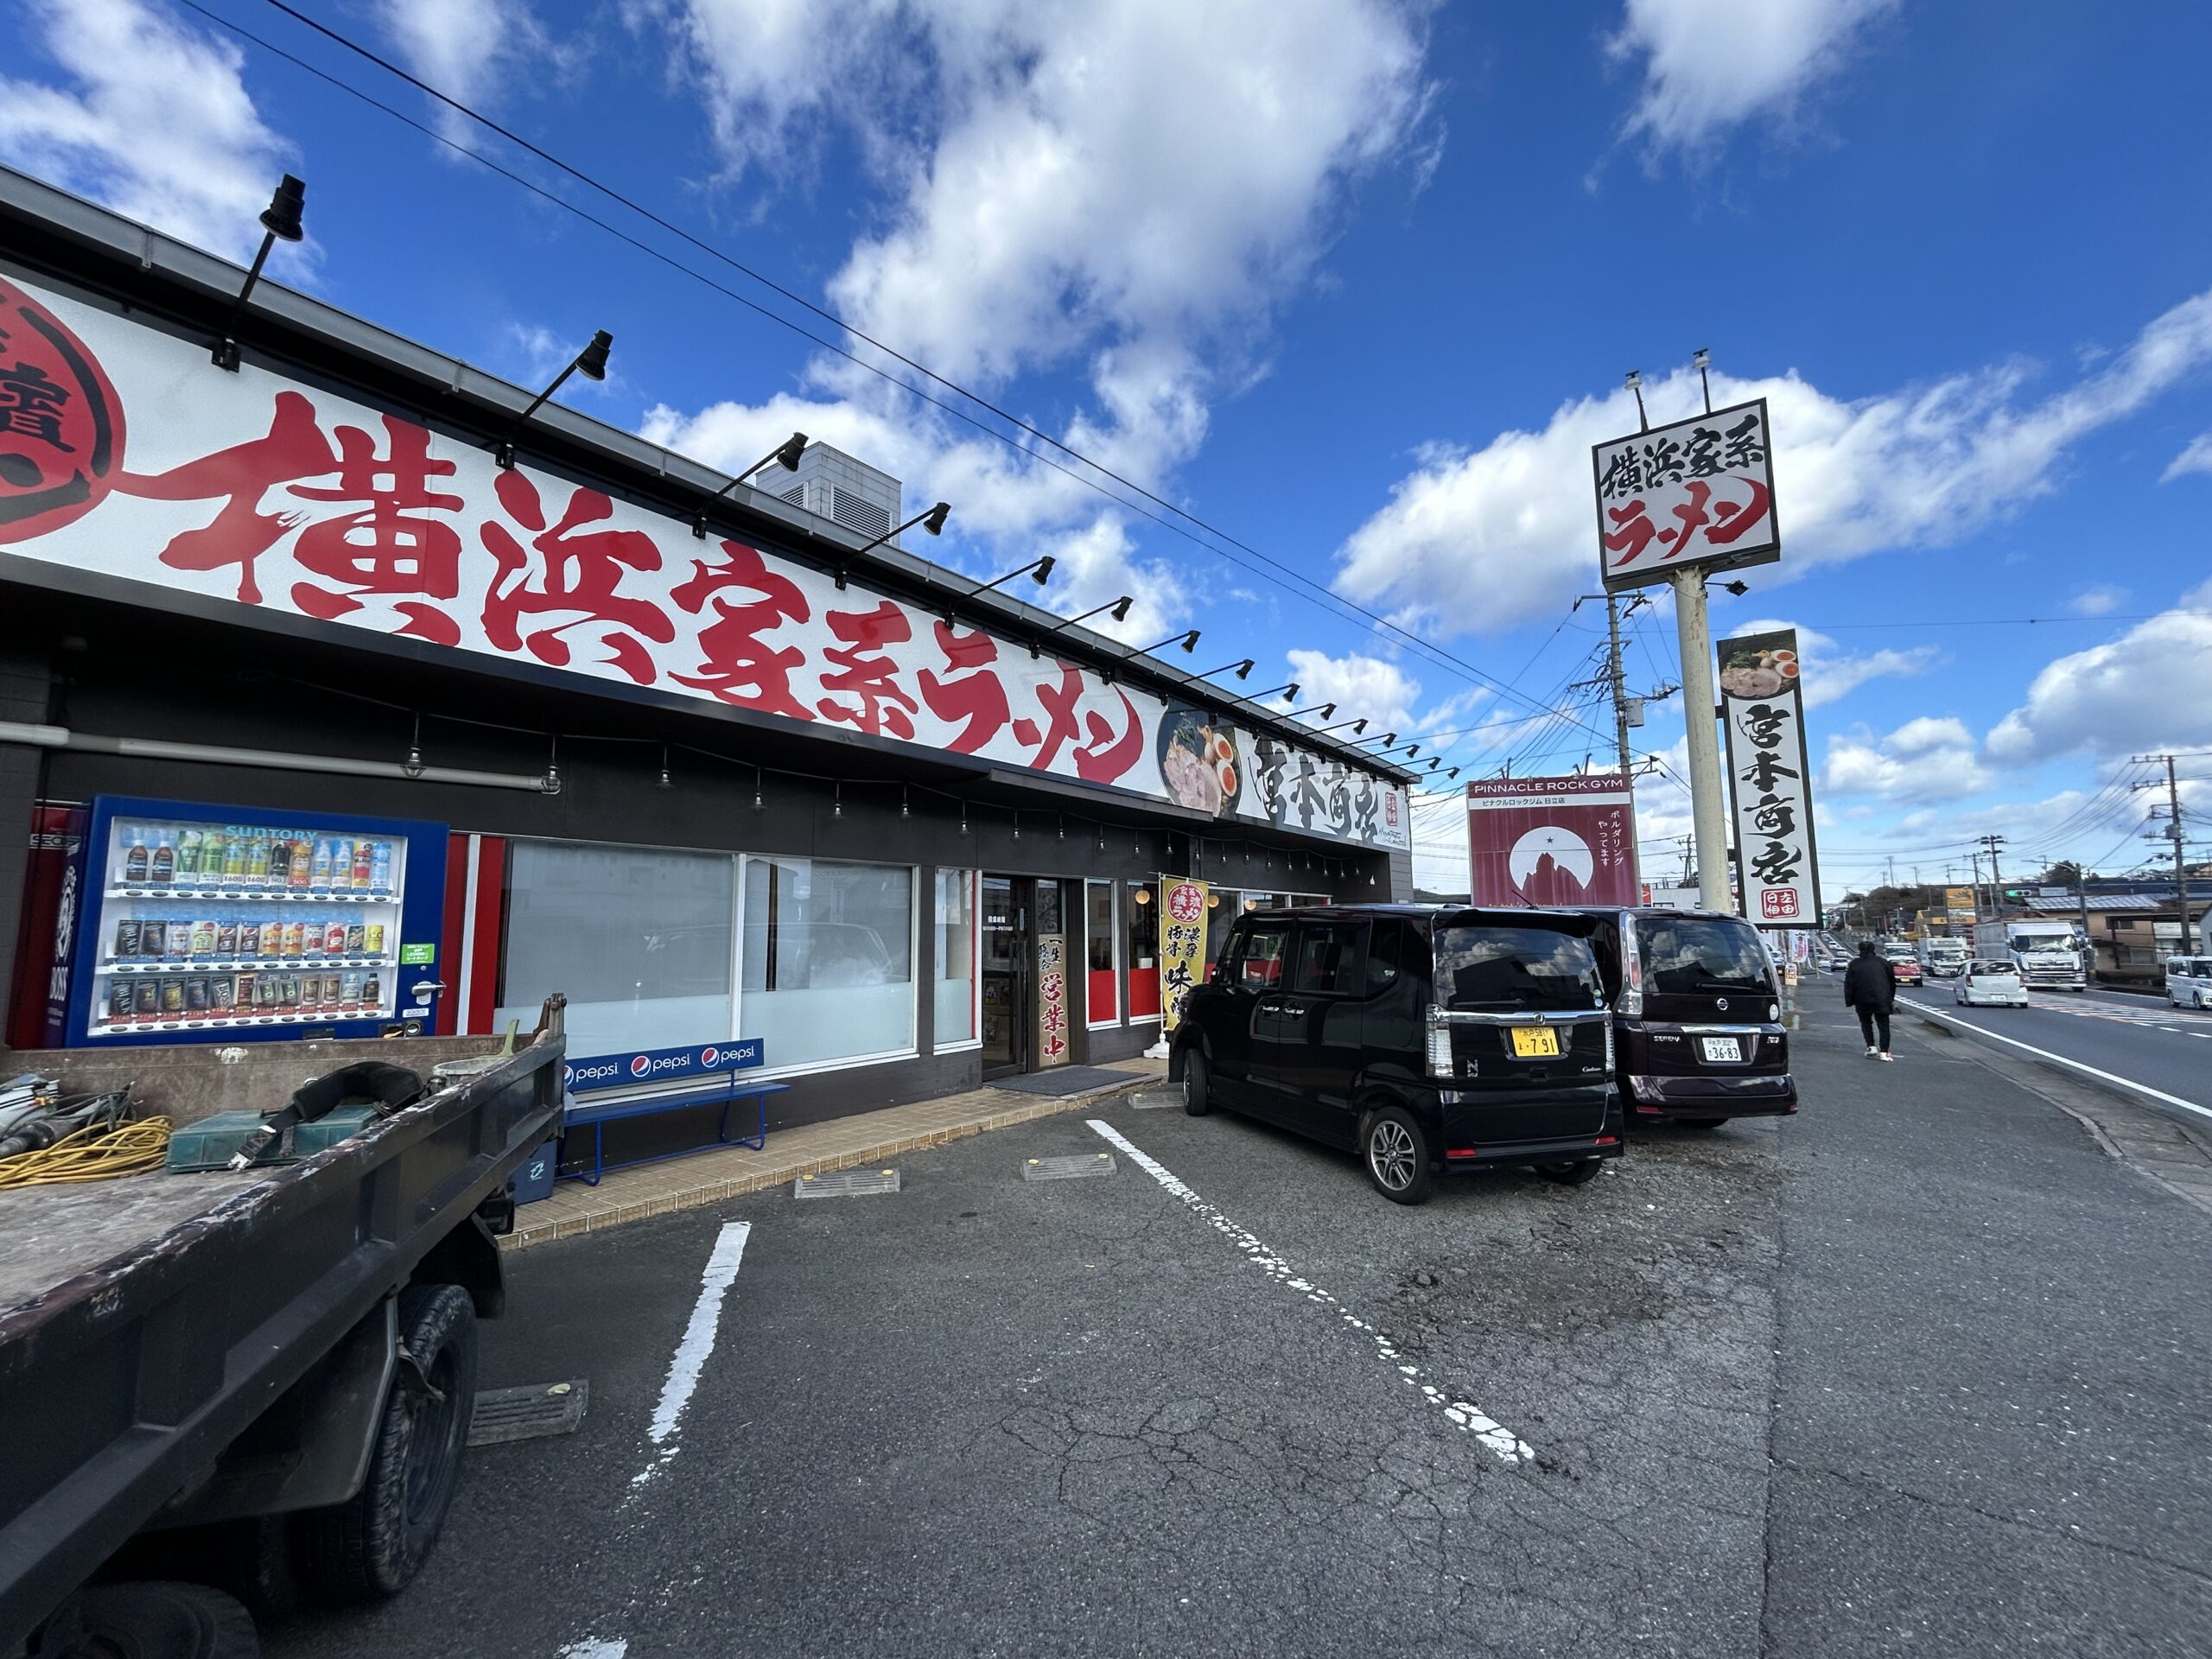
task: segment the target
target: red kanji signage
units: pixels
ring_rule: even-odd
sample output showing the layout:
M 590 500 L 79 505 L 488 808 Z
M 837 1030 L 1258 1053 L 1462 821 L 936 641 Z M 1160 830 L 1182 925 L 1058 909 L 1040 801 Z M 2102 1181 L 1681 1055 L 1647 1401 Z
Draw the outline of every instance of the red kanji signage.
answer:
M 1774 511 L 1770 447 L 1765 401 L 1761 399 L 1592 447 L 1601 569 L 1608 589 L 1633 588 L 1662 581 L 1676 568 L 1729 569 L 1777 561 L 1781 554 Z

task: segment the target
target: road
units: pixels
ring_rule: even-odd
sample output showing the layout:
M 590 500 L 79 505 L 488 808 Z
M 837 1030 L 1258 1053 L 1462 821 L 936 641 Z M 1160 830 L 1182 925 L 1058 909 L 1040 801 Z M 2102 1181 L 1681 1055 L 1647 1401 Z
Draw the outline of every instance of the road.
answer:
M 2212 1015 L 2144 999 L 2090 992 L 2031 991 L 2028 1008 L 1958 1007 L 1949 982 L 1936 980 L 1923 990 L 1905 990 L 1899 1002 L 2071 1059 L 2113 1077 L 2144 1085 L 2202 1109 L 2206 1118 L 2212 1119 Z
M 272 1659 L 454 1652 L 545 1659 L 660 1659 L 675 1655 L 1162 1655 L 2198 1656 L 2212 1649 L 2212 1460 L 2203 1456 L 2203 1378 L 2212 1372 L 2212 1218 L 2120 1163 L 2063 1109 L 1981 1065 L 1974 1045 L 1907 1026 L 1896 1067 L 1868 1065 L 1840 1008 L 1815 1007 L 1796 1045 L 1806 1112 L 1703 1135 L 1657 1131 L 1590 1187 L 1565 1190 L 1519 1173 L 1458 1179 L 1418 1211 L 1383 1204 L 1347 1160 L 1233 1117 L 1113 1107 L 1059 1116 L 903 1158 L 899 1194 L 798 1203 L 784 1192 L 528 1250 L 513 1259 L 510 1319 L 487 1329 L 483 1386 L 588 1377 L 592 1408 L 575 1435 L 480 1451 L 427 1573 L 403 1599 L 360 1616 L 293 1615 L 269 1632 Z M 1027 1160 L 1107 1152 L 1116 1166 L 1096 1179 L 1025 1181 Z

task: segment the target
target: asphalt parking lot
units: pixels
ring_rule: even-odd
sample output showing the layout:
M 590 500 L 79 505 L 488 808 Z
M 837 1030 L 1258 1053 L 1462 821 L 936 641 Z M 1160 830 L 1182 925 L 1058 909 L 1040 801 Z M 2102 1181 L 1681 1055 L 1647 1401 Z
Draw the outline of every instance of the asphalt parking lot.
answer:
M 902 1158 L 898 1194 L 795 1203 L 787 1192 L 528 1251 L 512 1260 L 511 1318 L 486 1330 L 484 1385 L 588 1378 L 592 1409 L 576 1435 L 480 1451 L 427 1573 L 401 1600 L 363 1616 L 294 1618 L 270 1634 L 276 1656 L 448 1653 L 640 1659 L 681 1654 L 2199 1654 L 2212 1648 L 2212 1491 L 2202 1402 L 2212 1324 L 2201 1267 L 2212 1221 L 2113 1160 L 2064 1112 L 1991 1072 L 1955 1040 L 1905 1032 L 1897 1067 L 1868 1066 L 1834 1009 L 1798 1039 L 1807 1112 L 1704 1135 L 1660 1129 L 1585 1189 L 1516 1173 L 1457 1179 L 1415 1211 L 1376 1198 L 1351 1160 L 1240 1119 L 1112 1104 Z M 1026 1182 L 1025 1160 L 1107 1151 L 1114 1173 Z

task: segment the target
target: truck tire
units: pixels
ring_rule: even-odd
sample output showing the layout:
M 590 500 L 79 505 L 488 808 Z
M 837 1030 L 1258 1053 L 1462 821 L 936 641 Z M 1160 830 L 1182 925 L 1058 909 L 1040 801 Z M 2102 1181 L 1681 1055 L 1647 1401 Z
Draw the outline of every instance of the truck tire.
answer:
M 416 1575 L 431 1551 L 459 1480 L 474 1404 L 478 1353 L 475 1314 L 467 1292 L 454 1285 L 417 1285 L 400 1293 L 397 1325 L 405 1357 L 391 1387 L 363 1487 L 352 1500 L 328 1509 L 306 1512 L 296 1521 L 295 1555 L 305 1587 L 320 1600 L 340 1605 L 357 1604 L 396 1595 Z
M 74 1640 L 57 1651 L 56 1659 L 258 1659 L 261 1649 L 251 1617 L 243 1605 L 220 1591 L 194 1584 L 151 1580 L 119 1582 L 88 1587 L 79 1596 L 74 1611 Z

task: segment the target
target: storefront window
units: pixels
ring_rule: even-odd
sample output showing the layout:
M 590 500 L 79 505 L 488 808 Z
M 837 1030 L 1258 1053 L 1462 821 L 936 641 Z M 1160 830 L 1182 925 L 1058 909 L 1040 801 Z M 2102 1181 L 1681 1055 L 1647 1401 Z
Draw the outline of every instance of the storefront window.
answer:
M 1128 883 L 1126 914 L 1128 934 L 1128 989 L 1129 1019 L 1133 1023 L 1160 1019 L 1160 1008 L 1157 953 L 1158 946 L 1157 895 L 1149 882 L 1134 881 Z
M 745 1033 L 766 1039 L 768 1066 L 775 1070 L 853 1058 L 911 1052 L 914 1046 L 912 872 L 906 868 L 749 857 L 745 861 L 741 1017 Z
M 1114 915 L 1113 883 L 1093 880 L 1085 885 L 1085 946 L 1087 956 L 1087 1025 L 1091 1028 L 1111 1027 L 1119 1022 L 1118 964 L 1118 933 Z
M 934 1044 L 938 1052 L 973 1046 L 977 1039 L 976 999 L 978 935 L 976 922 L 976 873 L 971 870 L 939 868 L 936 873 L 934 938 Z
M 1209 982 L 1213 979 L 1232 928 L 1243 909 L 1243 894 L 1239 890 L 1217 887 L 1209 893 L 1205 963 L 1202 978 Z
M 543 997 L 556 990 L 567 993 L 568 1051 L 574 1057 L 672 1046 L 735 1037 L 731 1009 L 732 920 L 735 864 L 728 855 L 517 839 L 511 847 L 498 1021 L 519 1020 L 524 1031 L 534 1026 Z

